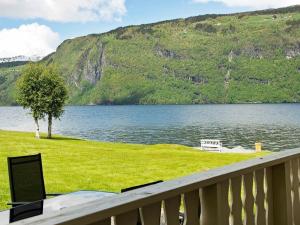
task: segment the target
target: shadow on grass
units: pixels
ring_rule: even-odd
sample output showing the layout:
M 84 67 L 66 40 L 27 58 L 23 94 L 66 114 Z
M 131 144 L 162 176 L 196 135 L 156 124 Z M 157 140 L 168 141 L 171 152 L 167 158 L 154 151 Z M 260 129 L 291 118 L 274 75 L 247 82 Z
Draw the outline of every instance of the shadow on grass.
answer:
M 55 136 L 50 139 L 44 136 L 42 136 L 41 139 L 48 140 L 54 140 L 69 141 L 85 141 L 82 139 L 70 137 L 59 137 Z

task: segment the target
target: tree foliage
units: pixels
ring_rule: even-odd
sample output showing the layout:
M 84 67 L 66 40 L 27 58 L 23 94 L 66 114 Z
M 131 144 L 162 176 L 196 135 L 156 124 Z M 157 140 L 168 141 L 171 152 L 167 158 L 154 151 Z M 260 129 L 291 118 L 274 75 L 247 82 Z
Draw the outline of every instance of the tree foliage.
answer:
M 59 118 L 63 113 L 63 107 L 66 101 L 67 97 L 67 91 L 63 81 L 56 67 L 54 66 L 50 66 L 46 67 L 45 65 L 31 63 L 25 66 L 20 77 L 17 82 L 17 102 L 25 108 L 29 109 L 36 123 L 37 129 L 37 137 L 39 136 L 38 131 L 39 131 L 38 122 L 39 119 L 42 119 L 48 116 L 48 137 L 51 138 L 52 122 L 52 118 Z
M 30 110 L 31 114 L 32 114 L 33 118 L 38 120 L 44 118 L 45 115 L 44 110 L 44 96 L 41 95 L 42 87 L 42 73 L 44 72 L 45 68 L 45 67 L 39 64 L 36 64 L 30 63 L 22 70 L 22 74 L 18 80 L 17 83 L 17 102 L 25 108 Z
M 42 75 L 41 97 L 42 95 L 43 97 L 43 110 L 44 114 L 48 116 L 48 138 L 51 138 L 52 122 L 52 118 L 59 119 L 63 112 L 64 112 L 63 108 L 65 103 L 67 99 L 67 91 L 62 78 L 61 77 L 58 70 L 55 66 L 51 65 L 53 66 L 48 66 L 44 71 Z

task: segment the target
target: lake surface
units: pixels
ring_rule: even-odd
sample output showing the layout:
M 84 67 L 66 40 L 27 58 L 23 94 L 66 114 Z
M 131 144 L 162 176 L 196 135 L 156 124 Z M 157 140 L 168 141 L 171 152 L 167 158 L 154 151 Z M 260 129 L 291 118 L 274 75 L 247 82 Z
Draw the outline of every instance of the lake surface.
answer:
M 300 147 L 300 104 L 242 104 L 240 105 L 204 105 L 132 106 L 82 106 L 66 107 L 65 113 L 61 120 L 54 122 L 54 133 L 88 139 L 113 142 L 142 143 L 150 144 L 163 143 L 173 143 L 191 146 L 200 146 L 200 139 L 221 139 L 225 147 L 232 147 L 240 145 L 246 148 L 254 148 L 255 141 L 262 141 L 264 148 L 276 151 L 291 148 Z M 27 131 L 34 131 L 34 126 L 33 121 L 28 112 L 19 107 L 0 107 L 0 129 Z M 46 122 L 41 122 L 41 130 L 46 133 Z

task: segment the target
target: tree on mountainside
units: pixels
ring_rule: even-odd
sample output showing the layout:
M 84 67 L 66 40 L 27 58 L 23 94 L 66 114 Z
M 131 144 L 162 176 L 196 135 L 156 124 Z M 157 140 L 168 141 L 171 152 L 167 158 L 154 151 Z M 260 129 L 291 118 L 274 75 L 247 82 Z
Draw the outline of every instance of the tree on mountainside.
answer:
M 52 118 L 58 118 L 62 115 L 63 111 L 63 107 L 67 98 L 67 91 L 62 79 L 59 75 L 58 70 L 53 66 L 49 66 L 47 67 L 43 65 L 34 63 L 29 63 L 31 64 L 26 65 L 22 72 L 22 74 L 17 82 L 17 102 L 25 108 L 30 110 L 35 122 L 36 130 L 36 138 L 40 138 L 39 129 L 39 120 L 45 118 L 45 116 L 48 116 L 48 138 L 51 138 L 52 134 Z

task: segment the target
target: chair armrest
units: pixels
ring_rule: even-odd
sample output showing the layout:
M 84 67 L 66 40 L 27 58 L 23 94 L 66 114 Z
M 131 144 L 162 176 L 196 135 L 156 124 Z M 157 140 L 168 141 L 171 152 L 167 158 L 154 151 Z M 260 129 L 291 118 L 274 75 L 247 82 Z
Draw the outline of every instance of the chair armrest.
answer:
M 62 193 L 50 193 L 45 195 L 48 196 L 53 197 L 63 195 Z
M 16 206 L 28 204 L 33 203 L 31 202 L 9 202 L 11 203 L 7 203 L 7 205 L 11 205 Z

